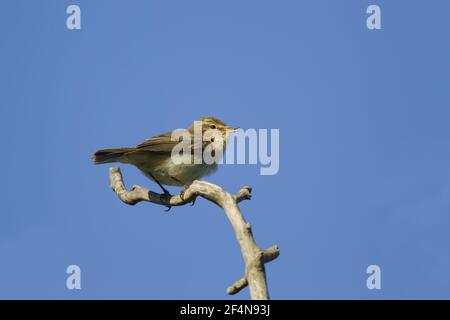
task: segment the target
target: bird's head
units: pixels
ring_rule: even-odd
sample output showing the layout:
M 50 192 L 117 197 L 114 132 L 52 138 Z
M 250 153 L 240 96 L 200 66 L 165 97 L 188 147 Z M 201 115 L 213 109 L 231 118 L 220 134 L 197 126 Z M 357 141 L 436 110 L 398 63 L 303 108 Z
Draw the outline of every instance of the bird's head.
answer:
M 210 137 L 211 142 L 214 142 L 214 136 L 220 135 L 225 143 L 228 139 L 230 135 L 240 129 L 236 127 L 231 127 L 225 124 L 224 122 L 217 118 L 209 116 L 206 116 L 194 122 L 188 130 L 192 133 L 195 133 L 196 126 L 201 126 L 201 130 L 204 141 L 209 139 L 206 137 Z

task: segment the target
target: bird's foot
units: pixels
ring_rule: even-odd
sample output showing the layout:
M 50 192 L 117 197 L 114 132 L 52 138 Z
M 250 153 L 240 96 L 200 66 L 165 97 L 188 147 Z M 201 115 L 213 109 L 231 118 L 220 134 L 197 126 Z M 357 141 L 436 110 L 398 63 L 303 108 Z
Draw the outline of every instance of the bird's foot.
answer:
M 182 188 L 184 189 L 180 192 L 180 196 L 181 200 L 185 201 L 185 193 L 190 186 L 191 185 L 186 185 Z M 192 206 L 195 204 L 196 198 L 195 196 L 192 201 L 191 207 Z
M 163 194 L 160 194 L 160 201 L 164 203 L 170 203 L 170 198 L 171 200 L 172 196 L 165 188 Z M 171 210 L 172 206 L 170 204 L 166 205 L 167 209 L 163 211 L 168 212 Z

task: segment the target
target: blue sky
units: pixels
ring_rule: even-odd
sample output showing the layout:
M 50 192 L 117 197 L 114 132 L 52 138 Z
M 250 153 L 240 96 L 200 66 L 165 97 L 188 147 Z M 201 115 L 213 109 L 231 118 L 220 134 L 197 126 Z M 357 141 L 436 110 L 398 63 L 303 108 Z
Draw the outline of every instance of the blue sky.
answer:
M 93 166 L 89 158 L 94 150 L 106 147 L 132 146 L 153 135 L 186 126 L 203 115 L 213 115 L 242 128 L 280 128 L 280 172 L 275 176 L 261 176 L 257 165 L 224 165 L 209 180 L 235 193 L 243 184 L 253 186 L 254 198 L 240 207 L 253 226 L 257 243 L 264 248 L 278 243 L 282 255 L 267 267 L 270 294 L 275 299 L 353 298 L 368 299 L 393 298 L 450 298 L 450 172 L 449 7 L 448 1 L 259 1 L 210 1 L 202 0 L 180 1 L 6 1 L 0 4 L 0 139 L 2 147 L 0 197 L 0 298 L 54 298 L 223 299 L 248 298 L 248 290 L 230 298 L 225 289 L 243 275 L 243 264 L 233 232 L 221 210 L 201 198 L 194 207 L 173 208 L 169 215 L 160 206 L 148 204 L 126 206 L 118 200 L 108 187 L 108 166 Z M 77 3 L 82 11 L 82 30 L 69 31 L 66 27 L 66 6 Z M 382 9 L 382 30 L 370 31 L 366 28 L 366 7 L 377 3 Z M 66 290 L 66 266 L 78 264 L 82 271 L 82 290 Z M 373 263 L 382 267 L 382 290 L 366 289 L 366 268 Z M 138 184 L 158 189 L 133 167 L 121 165 L 127 185 Z

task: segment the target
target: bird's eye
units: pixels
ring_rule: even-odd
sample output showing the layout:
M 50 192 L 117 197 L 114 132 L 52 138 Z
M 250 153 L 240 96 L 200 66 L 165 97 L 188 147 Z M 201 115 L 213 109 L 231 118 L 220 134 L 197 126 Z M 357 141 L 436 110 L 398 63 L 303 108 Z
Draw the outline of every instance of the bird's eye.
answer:
M 211 129 L 216 129 L 217 128 L 216 125 L 211 125 Z
M 215 140 L 215 138 L 213 136 L 211 139 L 211 142 L 214 142 Z

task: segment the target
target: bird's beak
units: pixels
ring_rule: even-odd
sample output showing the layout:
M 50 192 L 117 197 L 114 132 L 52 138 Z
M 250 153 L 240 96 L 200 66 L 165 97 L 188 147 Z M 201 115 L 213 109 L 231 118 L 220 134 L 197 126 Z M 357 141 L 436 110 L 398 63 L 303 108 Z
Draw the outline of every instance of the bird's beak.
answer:
M 237 127 L 227 127 L 227 128 L 226 130 L 230 133 L 234 133 L 239 129 L 241 128 Z

